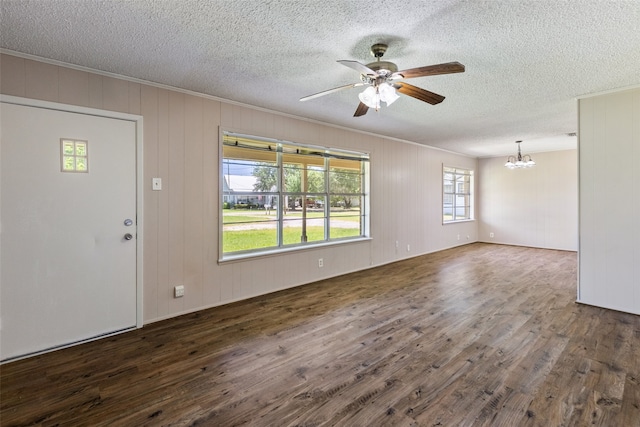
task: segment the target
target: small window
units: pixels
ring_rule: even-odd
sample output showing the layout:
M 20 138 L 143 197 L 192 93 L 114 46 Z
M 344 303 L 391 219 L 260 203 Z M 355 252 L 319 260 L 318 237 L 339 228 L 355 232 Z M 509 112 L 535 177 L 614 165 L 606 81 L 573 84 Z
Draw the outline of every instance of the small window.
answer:
M 62 139 L 60 140 L 61 146 L 61 172 L 75 172 L 88 173 L 88 142 L 82 140 Z
M 470 220 L 474 219 L 473 212 L 473 170 L 449 167 L 444 166 L 443 169 L 443 223 L 448 223 L 458 221 Z

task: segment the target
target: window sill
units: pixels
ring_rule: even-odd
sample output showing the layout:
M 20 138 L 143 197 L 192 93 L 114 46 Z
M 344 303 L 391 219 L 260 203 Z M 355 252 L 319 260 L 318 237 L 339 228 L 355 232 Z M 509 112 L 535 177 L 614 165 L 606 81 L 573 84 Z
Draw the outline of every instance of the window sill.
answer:
M 268 257 L 277 256 L 290 253 L 297 253 L 304 251 L 315 250 L 338 245 L 357 244 L 373 240 L 371 237 L 361 237 L 359 238 L 341 240 L 296 246 L 285 248 L 281 248 L 255 252 L 231 255 L 228 255 L 218 260 L 218 264 L 228 263 Z
M 467 219 L 463 220 L 457 220 L 453 221 L 443 222 L 442 225 L 447 225 L 463 223 L 471 222 L 475 222 L 475 219 Z

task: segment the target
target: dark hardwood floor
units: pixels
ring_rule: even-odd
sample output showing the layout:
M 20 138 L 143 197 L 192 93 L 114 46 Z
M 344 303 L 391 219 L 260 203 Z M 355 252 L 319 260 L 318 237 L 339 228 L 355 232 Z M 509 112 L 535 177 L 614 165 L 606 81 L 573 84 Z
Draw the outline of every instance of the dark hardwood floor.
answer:
M 400 262 L 145 326 L 140 330 L 0 366 L 0 425 L 79 426 L 246 426 L 640 426 L 640 316 L 576 304 L 576 253 L 478 243 Z

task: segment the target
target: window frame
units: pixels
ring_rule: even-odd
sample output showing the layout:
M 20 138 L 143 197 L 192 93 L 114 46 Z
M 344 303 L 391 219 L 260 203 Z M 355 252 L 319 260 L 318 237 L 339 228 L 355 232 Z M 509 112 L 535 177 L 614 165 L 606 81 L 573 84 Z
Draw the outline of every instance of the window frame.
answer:
M 474 170 L 470 168 L 450 166 L 442 164 L 442 225 L 455 223 L 466 222 L 475 220 L 474 195 L 475 177 Z M 468 192 L 464 192 L 464 177 L 468 177 Z M 457 212 L 460 208 L 464 209 L 466 215 L 458 218 Z M 468 199 L 468 204 L 458 205 L 459 198 Z M 451 209 L 451 219 L 447 219 L 446 209 Z M 449 181 L 445 178 L 447 174 L 453 174 L 453 180 Z M 449 195 L 452 201 L 450 207 L 446 204 Z M 448 191 L 448 187 L 447 182 L 452 182 L 451 191 Z M 458 184 L 463 184 L 463 188 L 460 192 Z M 458 182 L 459 177 L 463 178 L 463 182 Z
M 369 205 L 370 157 L 369 153 L 305 144 L 253 135 L 228 129 L 220 128 L 219 137 L 219 162 L 218 175 L 220 183 L 218 200 L 220 204 L 218 211 L 219 243 L 218 262 L 222 262 L 287 252 L 297 251 L 322 246 L 356 242 L 370 239 L 370 210 Z M 235 140 L 235 146 L 241 149 L 256 149 L 275 153 L 276 162 L 272 163 L 277 175 L 277 184 L 268 191 L 246 191 L 247 201 L 256 196 L 275 196 L 277 200 L 276 219 L 270 222 L 275 225 L 277 238 L 275 245 L 231 252 L 225 252 L 224 246 L 225 230 L 225 200 L 232 200 L 229 196 L 237 196 L 238 192 L 228 188 L 227 175 L 234 176 L 228 172 L 229 159 L 238 162 L 240 157 L 249 163 L 256 162 L 251 166 L 255 168 L 260 161 L 252 159 L 251 153 L 237 158 L 225 156 L 225 146 L 234 149 L 230 140 Z M 322 199 L 321 203 L 315 202 L 315 208 L 323 210 L 324 230 L 324 238 L 319 241 L 316 236 L 314 241 L 306 240 L 296 243 L 286 242 L 283 236 L 284 224 L 288 221 L 297 221 L 284 215 L 287 196 L 301 199 L 298 206 L 313 200 Z M 358 198 L 359 211 L 352 216 L 358 216 L 358 234 L 354 236 L 340 237 L 331 237 L 331 220 L 341 216 L 331 214 L 331 197 L 345 195 Z M 305 175 L 319 166 L 319 159 L 322 159 L 321 171 L 324 180 L 322 189 L 302 189 L 295 191 L 286 188 L 285 175 L 285 164 L 292 164 L 292 159 L 307 156 L 310 161 L 306 163 L 297 163 Z M 330 181 L 331 172 L 337 170 L 331 165 L 333 159 L 339 164 L 342 159 L 348 162 L 359 161 L 359 191 L 352 193 L 332 192 Z M 299 219 L 302 226 L 301 241 L 305 234 L 309 219 L 304 215 Z M 247 141 L 255 146 L 243 145 L 242 141 Z M 299 211 L 307 213 L 308 205 Z M 256 223 L 261 221 L 250 221 Z

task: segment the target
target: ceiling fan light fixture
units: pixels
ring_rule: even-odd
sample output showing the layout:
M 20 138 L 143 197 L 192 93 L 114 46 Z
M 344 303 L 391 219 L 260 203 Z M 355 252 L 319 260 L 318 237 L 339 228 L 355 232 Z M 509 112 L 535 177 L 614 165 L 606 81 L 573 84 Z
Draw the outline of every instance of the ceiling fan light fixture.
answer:
M 381 83 L 378 88 L 381 100 L 386 103 L 387 106 L 389 106 L 399 98 L 399 96 L 396 92 L 395 88 L 391 85 L 387 83 Z
M 358 95 L 360 101 L 368 107 L 378 110 L 380 107 L 380 102 L 381 98 L 376 88 L 372 86 L 368 86 L 363 92 Z

